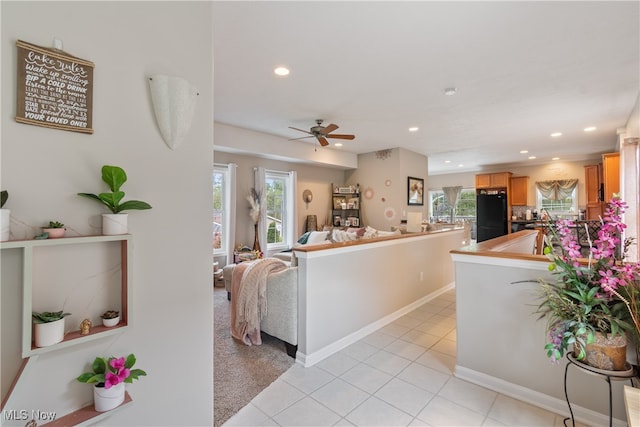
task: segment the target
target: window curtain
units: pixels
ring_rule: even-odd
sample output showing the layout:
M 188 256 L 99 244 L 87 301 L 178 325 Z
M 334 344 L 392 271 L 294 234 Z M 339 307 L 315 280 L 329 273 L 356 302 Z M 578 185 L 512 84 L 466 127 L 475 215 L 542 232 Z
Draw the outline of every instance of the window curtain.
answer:
M 225 201 L 225 240 L 225 251 L 227 255 L 226 264 L 232 263 L 234 259 L 234 252 L 236 228 L 236 217 L 235 212 L 237 192 L 237 164 L 230 163 L 232 164 L 227 165 L 228 169 L 228 189 Z
M 450 223 L 455 223 L 455 213 L 458 201 L 459 201 L 460 195 L 462 191 L 462 186 L 455 186 L 451 187 L 443 187 L 442 190 L 444 194 L 451 209 Z
M 265 190 L 266 188 L 265 167 L 258 167 L 254 169 L 254 188 L 256 193 L 260 195 L 260 213 L 258 225 L 258 241 L 264 254 L 266 251 L 267 233 L 266 222 L 266 197 Z
M 536 182 L 536 185 L 542 196 L 550 200 L 562 200 L 570 197 L 578 183 L 578 179 L 569 179 L 567 180 L 562 180 L 540 181 Z
M 287 216 L 286 225 L 287 229 L 284 243 L 286 243 L 287 247 L 292 248 L 295 240 L 297 240 L 298 220 L 298 216 L 296 199 L 297 191 L 297 171 L 289 171 L 289 183 L 290 187 L 287 192 L 286 205 L 286 210 L 285 215 Z

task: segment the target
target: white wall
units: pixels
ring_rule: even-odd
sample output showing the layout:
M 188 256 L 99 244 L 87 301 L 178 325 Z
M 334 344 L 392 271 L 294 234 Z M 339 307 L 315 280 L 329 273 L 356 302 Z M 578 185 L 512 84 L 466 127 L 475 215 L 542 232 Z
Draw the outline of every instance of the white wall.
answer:
M 100 168 L 104 163 L 123 166 L 130 178 L 123 188 L 129 198 L 143 199 L 153 206 L 151 211 L 130 212 L 130 226 L 134 241 L 131 319 L 132 327 L 116 338 L 108 338 L 42 355 L 17 388 L 6 409 L 56 411 L 60 416 L 91 400 L 91 387 L 74 379 L 87 368 L 94 357 L 136 353 L 139 367 L 148 371 L 148 376 L 128 386 L 134 403 L 104 421 L 100 425 L 212 425 L 213 415 L 213 343 L 211 281 L 211 177 L 213 150 L 212 11 L 210 2 L 1 2 L 2 36 L 2 127 L 1 188 L 9 190 L 13 238 L 29 238 L 46 221 L 57 218 L 69 226 L 71 234 L 99 234 L 99 215 L 104 211 L 98 204 L 76 196 L 77 191 L 101 192 Z M 93 136 L 15 123 L 16 96 L 16 39 L 50 47 L 54 36 L 63 40 L 66 52 L 94 62 Z M 184 77 L 197 86 L 199 94 L 193 126 L 182 146 L 174 152 L 167 148 L 157 129 L 150 103 L 147 75 L 162 73 Z

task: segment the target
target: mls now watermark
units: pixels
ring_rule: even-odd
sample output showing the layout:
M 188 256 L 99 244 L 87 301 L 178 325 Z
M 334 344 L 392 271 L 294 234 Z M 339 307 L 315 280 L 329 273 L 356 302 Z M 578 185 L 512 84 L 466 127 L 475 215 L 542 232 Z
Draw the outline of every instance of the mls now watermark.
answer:
M 43 421 L 51 421 L 55 420 L 57 416 L 56 412 L 51 411 L 31 410 L 22 409 L 22 410 L 13 409 L 11 410 L 2 410 L 2 418 L 6 421 L 24 421 L 28 420 Z

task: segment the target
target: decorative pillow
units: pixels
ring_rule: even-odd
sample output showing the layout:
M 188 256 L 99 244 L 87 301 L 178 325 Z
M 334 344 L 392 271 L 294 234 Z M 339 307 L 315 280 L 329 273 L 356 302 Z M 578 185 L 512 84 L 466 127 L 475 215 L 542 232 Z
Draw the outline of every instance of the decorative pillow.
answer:
M 369 226 L 367 226 L 363 235 L 364 240 L 365 239 L 369 239 L 374 238 L 378 236 L 378 230 L 375 229 Z
M 307 244 L 309 244 L 309 245 L 318 243 L 322 242 L 326 240 L 329 233 L 328 231 L 312 231 L 310 235 L 307 240 Z
M 311 233 L 310 230 L 309 232 L 305 232 L 296 242 L 302 245 L 306 244 Z
M 365 228 L 363 227 L 361 228 L 349 228 L 345 231 L 350 232 L 354 232 L 356 233 L 358 238 L 362 237 L 363 236 L 365 232 Z
M 343 242 L 357 240 L 357 234 L 354 232 L 350 232 L 334 229 L 332 235 L 332 240 L 335 242 Z

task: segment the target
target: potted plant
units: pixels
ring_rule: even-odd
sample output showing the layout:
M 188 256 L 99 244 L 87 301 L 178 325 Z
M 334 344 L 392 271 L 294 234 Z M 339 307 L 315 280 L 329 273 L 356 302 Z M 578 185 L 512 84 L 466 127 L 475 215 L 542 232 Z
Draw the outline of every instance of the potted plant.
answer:
M 32 316 L 34 325 L 35 347 L 46 347 L 60 342 L 64 339 L 65 323 L 65 319 L 64 318 L 70 314 L 62 311 L 52 312 L 37 312 L 33 311 Z
M 60 238 L 64 236 L 66 229 L 63 223 L 56 221 L 49 221 L 49 227 L 43 227 L 43 232 L 48 234 L 48 238 Z
M 124 170 L 118 166 L 104 165 L 102 168 L 102 179 L 107 185 L 111 191 L 98 194 L 86 193 L 78 193 L 78 195 L 95 200 L 104 205 L 111 211 L 111 214 L 103 214 L 103 234 L 110 235 L 126 234 L 128 232 L 127 223 L 127 214 L 123 211 L 130 210 L 139 210 L 152 209 L 148 203 L 137 200 L 122 201 L 125 195 L 120 189 L 123 184 L 127 181 L 127 176 Z
M 140 369 L 132 369 L 136 361 L 134 354 L 129 354 L 126 358 L 122 357 L 118 358 L 114 357 L 110 357 L 107 359 L 100 357 L 96 357 L 92 365 L 92 371 L 84 373 L 76 378 L 78 382 L 94 384 L 94 402 L 95 410 L 99 412 L 104 412 L 113 409 L 118 406 L 124 401 L 125 383 L 132 383 L 134 379 L 139 379 L 140 376 L 147 376 L 146 372 Z
M 548 335 L 545 349 L 552 360 L 557 362 L 571 346 L 576 359 L 600 369 L 609 370 L 626 370 L 626 332 L 637 338 L 640 334 L 640 322 L 638 317 L 640 268 L 638 263 L 623 262 L 630 240 L 620 241 L 625 225 L 620 221 L 627 204 L 614 197 L 609 203 L 597 239 L 589 242 L 590 248 L 588 259 L 581 259 L 580 245 L 571 229 L 576 225 L 570 220 L 554 220 L 549 223 L 551 235 L 544 252 L 552 262 L 549 267 L 557 279 L 555 283 L 541 282 L 541 302 L 537 310 L 541 318 L 546 318 Z M 605 354 L 599 350 L 600 346 L 610 347 Z M 554 243 L 558 250 L 553 252 Z
M 8 241 L 10 236 L 10 209 L 4 209 L 4 206 L 8 199 L 8 193 L 5 189 L 0 192 L 0 241 Z
M 119 311 L 112 310 L 108 310 L 101 315 L 103 325 L 106 327 L 111 327 L 116 326 L 119 322 L 120 318 L 119 315 Z

